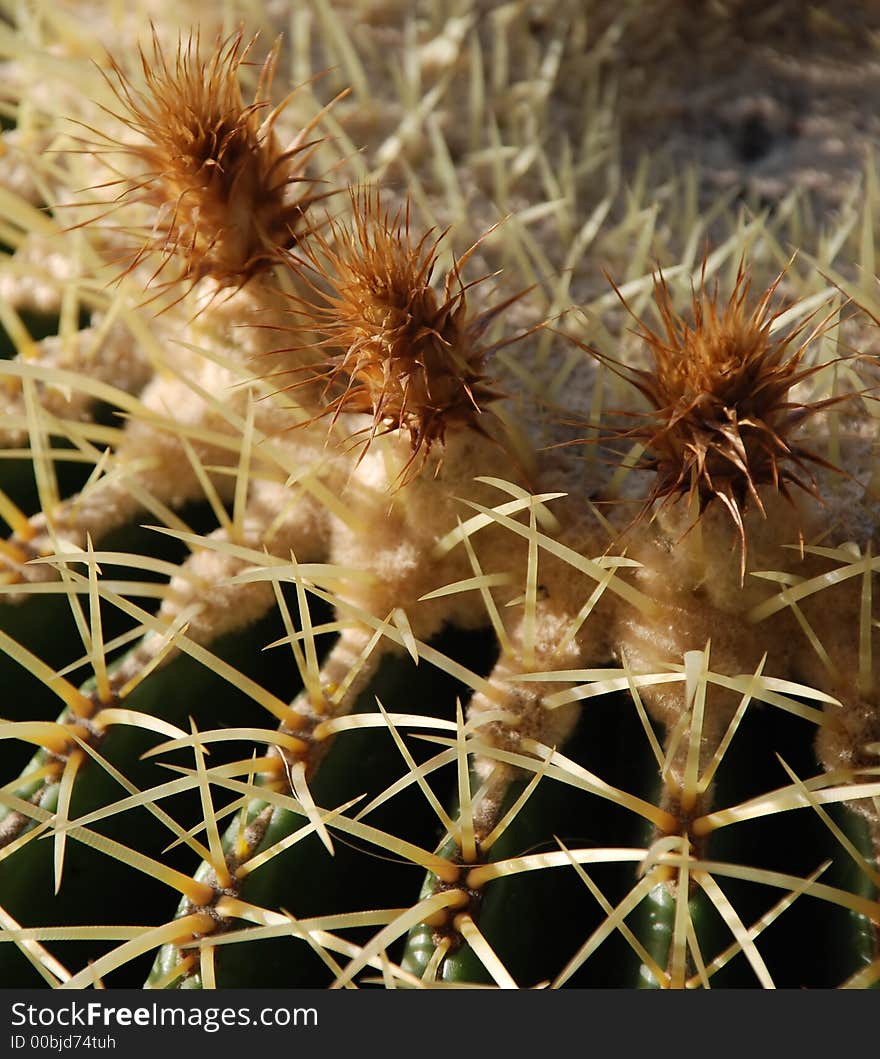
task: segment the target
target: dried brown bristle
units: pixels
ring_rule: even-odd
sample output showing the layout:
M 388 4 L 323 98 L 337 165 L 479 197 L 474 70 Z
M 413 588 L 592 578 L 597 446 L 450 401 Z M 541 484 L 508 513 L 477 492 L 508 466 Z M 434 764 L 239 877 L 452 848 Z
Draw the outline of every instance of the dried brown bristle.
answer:
M 275 120 L 290 98 L 270 110 L 269 95 L 281 41 L 277 41 L 262 66 L 253 102 L 244 104 L 238 74 L 257 38 L 245 43 L 241 30 L 216 43 L 208 58 L 201 58 L 199 34 L 179 41 L 174 61 L 167 60 L 154 30 L 151 57 L 139 48 L 144 81 L 143 89 L 136 88 L 114 59 L 107 80 L 122 110 L 110 113 L 135 133 L 141 142 L 113 144 L 112 151 L 136 160 L 138 171 L 102 187 L 122 186 L 111 207 L 142 201 L 156 210 L 155 219 L 128 268 L 129 272 L 148 254 L 160 257 L 153 278 L 161 277 L 164 286 L 211 275 L 223 285 L 240 285 L 275 261 L 279 251 L 293 246 L 303 234 L 305 209 L 319 197 L 304 170 L 318 142 L 307 142 L 318 118 L 301 131 L 292 145 L 282 150 L 274 131 Z M 174 261 L 173 278 L 164 271 Z
M 373 417 L 364 450 L 378 433 L 399 428 L 410 434 L 412 456 L 407 466 L 416 466 L 453 425 L 483 430 L 482 415 L 499 395 L 487 380 L 483 370 L 487 355 L 516 338 L 481 347 L 480 339 L 491 319 L 522 295 L 518 294 L 474 317 L 468 314 L 467 292 L 482 280 L 463 285 L 459 270 L 476 247 L 471 248 L 446 274 L 440 292 L 431 283 L 443 234 L 428 232 L 416 240 L 411 233 L 409 207 L 392 215 L 382 210 L 377 192 L 352 191 L 352 219 L 349 227 L 331 221 L 325 234 L 316 232 L 306 251 L 313 274 L 309 281 L 314 297 L 299 300 L 296 314 L 330 354 L 325 365 L 328 401 L 324 414 L 337 415 L 342 411 L 364 413 Z
M 741 538 L 744 563 L 746 541 L 743 514 L 750 502 L 763 513 L 760 489 L 768 486 L 789 498 L 791 485 L 817 496 L 817 486 L 808 464 L 832 466 L 819 454 L 794 442 L 794 435 L 808 417 L 849 395 L 802 403 L 790 399 L 790 390 L 826 365 L 803 365 L 804 353 L 811 342 L 826 330 L 829 317 L 814 324 L 812 315 L 793 330 L 774 333 L 774 325 L 784 310 L 771 307 L 782 275 L 749 307 L 750 280 L 741 262 L 729 300 L 721 304 L 716 286 L 707 291 L 704 275 L 692 296 L 692 323 L 684 319 L 673 307 L 670 290 L 661 272 L 654 276 L 654 297 L 663 327 L 657 332 L 639 319 L 634 333 L 644 341 L 653 363 L 647 370 L 625 366 L 593 350 L 589 351 L 634 385 L 646 399 L 650 409 L 643 422 L 618 434 L 641 443 L 656 477 L 647 503 L 688 496 L 701 512 L 716 499 L 728 509 Z

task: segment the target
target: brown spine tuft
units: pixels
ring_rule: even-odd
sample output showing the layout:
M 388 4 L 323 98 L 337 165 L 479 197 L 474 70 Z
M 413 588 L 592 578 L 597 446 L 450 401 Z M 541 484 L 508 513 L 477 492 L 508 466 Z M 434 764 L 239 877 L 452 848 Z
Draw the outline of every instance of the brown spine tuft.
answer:
M 657 501 L 688 497 L 700 513 L 715 500 L 727 508 L 740 536 L 744 566 L 746 539 L 743 515 L 750 503 L 763 513 L 761 488 L 769 487 L 790 499 L 790 486 L 819 497 L 810 465 L 832 466 L 816 452 L 797 443 L 795 436 L 805 420 L 831 405 L 849 399 L 849 393 L 805 403 L 791 400 L 790 390 L 828 365 L 804 364 L 804 355 L 810 343 L 827 331 L 830 316 L 816 322 L 814 313 L 792 331 L 776 331 L 773 326 L 786 309 L 772 306 L 782 275 L 750 306 L 748 273 L 742 261 L 728 301 L 720 301 L 717 285 L 708 291 L 704 277 L 692 296 L 691 322 L 675 311 L 667 282 L 660 271 L 654 278 L 654 296 L 662 327 L 655 331 L 639 318 L 634 333 L 644 341 L 653 364 L 646 370 L 627 366 L 590 348 L 589 352 L 638 389 L 650 407 L 636 426 L 616 432 L 616 437 L 637 441 L 646 449 L 646 466 L 657 475 L 646 504 L 646 511 Z M 618 291 L 626 310 L 633 313 Z
M 351 190 L 352 218 L 348 227 L 331 221 L 326 232 L 315 232 L 306 250 L 311 297 L 296 300 L 302 327 L 316 335 L 329 356 L 322 366 L 329 401 L 323 414 L 364 413 L 372 417 L 364 452 L 378 434 L 398 428 L 409 433 L 412 453 L 406 471 L 420 468 L 434 444 L 444 441 L 448 428 L 464 427 L 486 432 L 485 412 L 499 396 L 483 373 L 487 355 L 516 338 L 485 346 L 479 341 L 491 319 L 522 295 L 518 294 L 476 316 L 469 314 L 468 291 L 488 277 L 464 285 L 459 270 L 476 247 L 471 247 L 446 275 L 439 290 L 431 283 L 443 234 L 428 232 L 417 239 L 411 233 L 409 207 L 392 215 L 381 209 L 378 192 Z
M 110 204 L 112 210 L 131 203 L 144 203 L 155 209 L 155 218 L 126 269 L 130 271 L 150 255 L 160 258 L 152 278 L 166 288 L 183 281 L 191 286 L 204 276 L 212 276 L 222 286 L 239 286 L 277 261 L 278 253 L 298 243 L 306 227 L 304 216 L 309 205 L 325 195 L 313 191 L 317 181 L 305 175 L 306 167 L 321 140 L 308 141 L 318 118 L 301 131 L 289 148 L 281 148 L 274 131 L 276 119 L 292 96 L 271 110 L 269 96 L 281 43 L 277 41 L 262 66 L 254 100 L 244 104 L 238 75 L 257 38 L 245 42 L 241 30 L 222 40 L 218 39 L 208 58 L 201 57 L 199 34 L 179 41 L 175 58 L 169 62 L 154 31 L 151 56 L 139 48 L 144 86 L 137 89 L 114 59 L 106 78 L 121 109 L 108 112 L 135 134 L 134 143 L 114 143 L 95 152 L 121 155 L 136 163 L 103 188 L 123 188 Z

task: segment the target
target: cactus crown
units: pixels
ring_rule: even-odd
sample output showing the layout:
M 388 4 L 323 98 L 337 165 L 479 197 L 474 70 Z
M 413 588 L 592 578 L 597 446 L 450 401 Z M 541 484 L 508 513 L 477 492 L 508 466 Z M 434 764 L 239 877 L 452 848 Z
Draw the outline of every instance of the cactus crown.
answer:
M 253 102 L 244 104 L 238 75 L 257 38 L 245 42 L 241 29 L 217 43 L 207 59 L 201 57 L 199 33 L 179 41 L 174 62 L 168 62 L 154 29 L 151 58 L 139 49 L 145 89 L 136 88 L 114 59 L 109 59 L 115 79 L 106 77 L 122 111 L 112 115 L 135 133 L 139 142 L 114 145 L 113 150 L 137 161 L 140 172 L 120 178 L 124 188 L 116 203 L 144 202 L 159 214 L 129 266 L 129 272 L 146 256 L 157 251 L 161 258 L 154 279 L 174 260 L 179 273 L 164 280 L 165 287 L 211 275 L 222 285 L 239 285 L 274 262 L 280 249 L 292 246 L 301 236 L 305 210 L 319 196 L 310 190 L 291 197 L 292 186 L 314 184 L 303 172 L 317 144 L 306 142 L 309 126 L 288 149 L 281 149 L 272 127 L 290 96 L 267 114 L 279 46 L 277 41 L 263 64 Z

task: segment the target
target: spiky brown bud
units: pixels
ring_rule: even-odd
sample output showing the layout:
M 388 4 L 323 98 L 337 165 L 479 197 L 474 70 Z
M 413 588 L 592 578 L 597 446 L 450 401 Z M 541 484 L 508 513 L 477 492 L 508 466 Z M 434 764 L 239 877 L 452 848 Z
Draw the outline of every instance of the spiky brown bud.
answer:
M 400 429 L 410 434 L 413 466 L 419 456 L 424 459 L 434 444 L 443 441 L 449 427 L 462 426 L 483 431 L 487 406 L 499 396 L 483 374 L 487 355 L 512 339 L 486 346 L 479 341 L 490 321 L 520 294 L 478 315 L 469 314 L 467 293 L 475 284 L 463 285 L 459 270 L 476 247 L 472 247 L 447 273 L 439 290 L 431 283 L 443 234 L 426 233 L 416 240 L 411 233 L 409 207 L 392 215 L 382 210 L 377 192 L 352 192 L 352 218 L 350 228 L 332 221 L 326 235 L 316 233 L 307 252 L 314 274 L 310 281 L 315 297 L 301 300 L 296 311 L 330 354 L 325 367 L 329 401 L 325 414 L 335 415 L 342 411 L 364 413 L 373 417 L 366 445 L 381 431 Z
M 698 290 L 693 291 L 690 322 L 675 311 L 667 282 L 661 272 L 654 278 L 654 297 L 663 328 L 657 332 L 637 318 L 636 335 L 644 341 L 652 363 L 644 369 L 624 365 L 590 350 L 638 389 L 650 408 L 637 425 L 619 433 L 642 444 L 656 477 L 647 503 L 687 496 L 700 510 L 717 499 L 729 510 L 745 549 L 744 511 L 751 502 L 762 512 L 761 487 L 769 487 L 788 497 L 791 485 L 816 495 L 816 485 L 808 464 L 832 466 L 817 453 L 795 441 L 795 435 L 806 419 L 848 395 L 802 403 L 791 398 L 792 389 L 825 366 L 804 363 L 805 350 L 827 327 L 827 318 L 815 324 L 813 315 L 789 331 L 773 327 L 784 310 L 772 307 L 781 276 L 750 306 L 748 272 L 741 262 L 729 300 L 720 302 L 717 285 L 708 291 L 704 275 Z
M 276 260 L 279 250 L 293 246 L 304 228 L 304 211 L 317 197 L 303 171 L 317 144 L 308 142 L 314 121 L 284 150 L 273 131 L 277 117 L 290 98 L 270 111 L 269 94 L 279 51 L 278 41 L 264 62 L 253 102 L 244 104 L 238 75 L 257 38 L 245 43 L 241 30 L 216 43 L 208 58 L 201 57 L 199 34 L 179 41 L 175 58 L 169 62 L 154 31 L 151 56 L 139 48 L 144 88 L 136 88 L 114 59 L 107 80 L 121 109 L 111 114 L 136 134 L 133 143 L 113 144 L 105 154 L 120 153 L 135 162 L 120 179 L 104 187 L 123 187 L 112 208 L 134 202 L 145 203 L 156 211 L 128 270 L 149 255 L 158 254 L 159 262 L 154 274 L 167 285 L 184 280 L 193 283 L 208 274 L 224 285 L 240 285 Z M 164 272 L 172 262 L 177 266 L 170 277 Z

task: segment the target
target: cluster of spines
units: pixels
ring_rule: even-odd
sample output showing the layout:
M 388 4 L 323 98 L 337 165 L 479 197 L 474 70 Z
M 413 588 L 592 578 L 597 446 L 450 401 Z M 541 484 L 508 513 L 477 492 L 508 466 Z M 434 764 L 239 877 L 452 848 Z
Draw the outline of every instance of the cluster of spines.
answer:
M 629 365 L 590 346 L 577 344 L 640 392 L 648 408 L 625 414 L 632 422 L 602 437 L 604 442 L 636 444 L 645 454 L 640 466 L 653 473 L 653 483 L 643 503 L 639 519 L 660 505 L 684 500 L 698 518 L 712 502 L 718 502 L 728 511 L 741 542 L 741 577 L 745 572 L 747 538 L 744 516 L 750 506 L 765 514 L 761 493 L 768 488 L 792 501 L 791 486 L 822 500 L 810 465 L 838 470 L 826 457 L 797 438 L 805 422 L 823 411 L 853 398 L 850 392 L 798 401 L 792 392 L 829 366 L 804 360 L 808 348 L 825 335 L 838 308 L 817 320 L 815 311 L 791 328 L 776 327 L 778 320 L 798 307 L 779 303 L 776 294 L 784 274 L 780 274 L 755 300 L 750 300 L 751 279 L 745 261 L 741 259 L 728 300 L 720 298 L 718 284 L 707 286 L 704 261 L 699 287 L 692 291 L 690 318 L 676 311 L 668 282 L 659 268 L 653 279 L 653 302 L 662 325 L 658 331 L 634 314 L 616 286 L 622 305 L 635 319 L 634 333 L 649 355 L 648 367 Z
M 273 108 L 269 98 L 281 41 L 276 42 L 262 66 L 253 101 L 247 105 L 241 96 L 240 73 L 257 39 L 246 42 L 241 30 L 217 42 L 208 59 L 202 57 L 199 33 L 179 41 L 174 61 L 169 61 L 154 31 L 152 56 L 139 49 L 144 85 L 138 89 L 113 57 L 105 78 L 119 107 L 109 115 L 134 138 L 116 141 L 99 132 L 95 148 L 118 177 L 102 187 L 118 191 L 108 210 L 141 202 L 149 208 L 153 217 L 126 269 L 132 272 L 144 259 L 159 257 L 152 279 L 164 288 L 191 287 L 206 275 L 222 286 L 239 286 L 277 262 L 279 253 L 297 244 L 307 228 L 306 210 L 325 195 L 321 180 L 307 173 L 320 139 L 309 139 L 317 121 L 306 126 L 287 148 L 280 146 L 274 124 L 294 93 Z M 118 167 L 133 164 L 137 171 L 130 175 Z
M 336 419 L 343 412 L 366 414 L 372 422 L 364 431 L 363 452 L 377 435 L 399 430 L 410 438 L 411 457 L 401 476 L 419 471 L 434 446 L 445 441 L 447 429 L 465 427 L 491 437 L 492 404 L 501 396 L 485 371 L 490 354 L 522 336 L 485 344 L 481 340 L 491 322 L 521 295 L 517 294 L 476 315 L 468 306 L 468 292 L 489 277 L 464 284 L 460 271 L 476 249 L 476 243 L 445 273 L 440 291 L 434 279 L 440 244 L 446 233 L 426 232 L 418 238 L 412 234 L 410 204 L 393 214 L 382 208 L 378 189 L 350 189 L 351 212 L 349 225 L 330 221 L 327 233 L 315 232 L 305 247 L 309 269 L 300 273 L 308 289 L 306 296 L 294 298 L 297 326 L 314 337 L 313 347 L 326 353 L 310 371 L 323 380 L 326 405 L 322 414 Z

